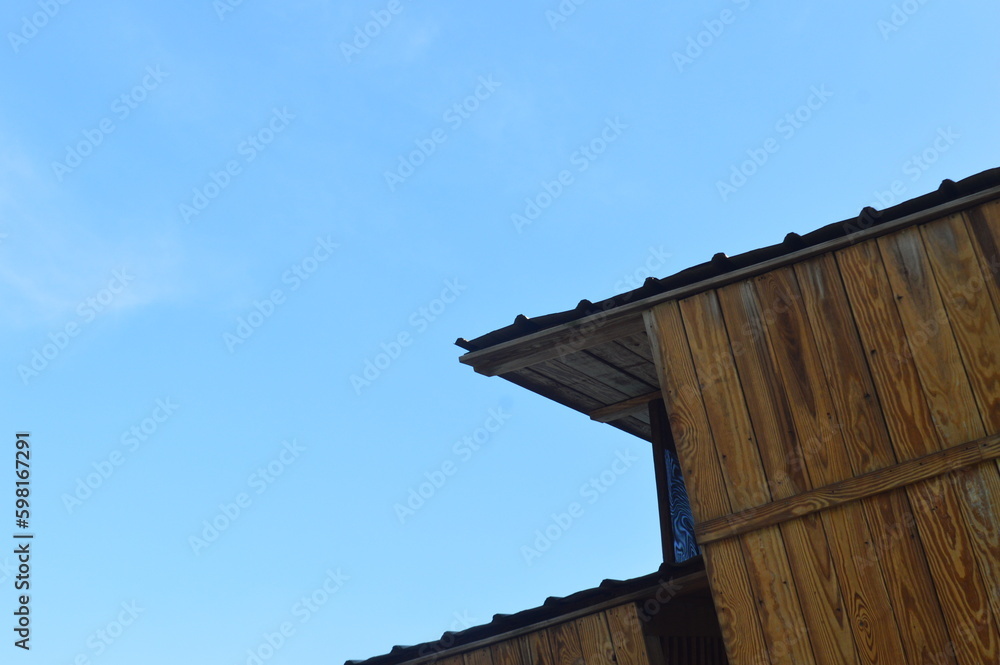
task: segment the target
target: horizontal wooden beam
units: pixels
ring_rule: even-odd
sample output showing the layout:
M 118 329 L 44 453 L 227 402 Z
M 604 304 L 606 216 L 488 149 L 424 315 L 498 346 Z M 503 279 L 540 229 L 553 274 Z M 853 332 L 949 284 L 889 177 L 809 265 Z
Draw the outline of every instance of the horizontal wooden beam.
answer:
M 655 391 L 613 404 L 596 409 L 588 414 L 591 419 L 599 422 L 606 423 L 626 417 L 635 413 L 645 411 L 648 403 L 663 396 L 660 391 Z
M 698 542 L 703 545 L 763 528 L 899 488 L 982 462 L 1000 458 L 1000 434 L 966 443 L 843 481 L 696 525 L 695 530 Z
M 663 302 L 677 299 L 746 279 L 782 266 L 795 263 L 914 225 L 933 220 L 1000 197 L 1000 187 L 994 187 L 875 226 L 774 258 L 760 263 L 635 301 L 569 322 L 462 355 L 460 361 L 473 367 L 476 372 L 490 376 L 511 372 L 633 334 L 645 332 L 641 313 Z

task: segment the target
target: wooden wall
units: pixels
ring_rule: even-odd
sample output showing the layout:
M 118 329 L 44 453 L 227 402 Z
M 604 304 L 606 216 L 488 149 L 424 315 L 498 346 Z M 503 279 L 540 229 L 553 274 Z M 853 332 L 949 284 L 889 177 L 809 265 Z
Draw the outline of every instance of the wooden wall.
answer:
M 462 654 L 441 658 L 435 665 L 650 665 L 645 645 L 642 627 L 634 603 L 623 605 L 539 630 Z
M 684 472 L 728 655 L 733 665 L 883 663 L 980 665 L 1000 662 L 1000 468 L 997 463 L 1000 404 L 1000 202 L 995 202 L 655 307 L 645 315 L 672 432 Z

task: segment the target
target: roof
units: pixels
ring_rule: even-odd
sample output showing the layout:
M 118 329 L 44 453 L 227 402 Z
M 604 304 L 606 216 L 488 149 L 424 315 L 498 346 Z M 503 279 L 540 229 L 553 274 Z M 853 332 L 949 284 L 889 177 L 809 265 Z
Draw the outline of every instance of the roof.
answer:
M 460 337 L 455 344 L 469 352 L 479 351 L 544 330 L 576 321 L 590 315 L 602 313 L 661 294 L 760 264 L 838 239 L 846 238 L 861 231 L 875 229 L 890 222 L 918 213 L 1000 186 L 1000 168 L 994 168 L 958 181 L 944 180 L 936 191 L 901 203 L 881 211 L 866 206 L 858 216 L 829 224 L 805 235 L 788 233 L 782 242 L 730 257 L 723 253 L 718 253 L 710 260 L 663 278 L 648 277 L 642 287 L 594 303 L 585 299 L 580 301 L 575 308 L 561 312 L 530 318 L 522 314 L 517 316 L 512 324 L 469 340 Z
M 606 579 L 596 587 L 562 597 L 550 597 L 540 606 L 512 614 L 498 614 L 488 623 L 458 632 L 446 632 L 437 640 L 411 646 L 395 646 L 389 653 L 364 660 L 349 660 L 345 665 L 394 665 L 417 660 L 432 661 L 450 654 L 462 652 L 514 637 L 518 634 L 541 628 L 540 624 L 548 624 L 571 619 L 615 605 L 654 597 L 657 592 L 665 588 L 669 589 L 671 597 L 704 589 L 704 566 L 701 558 L 697 557 L 680 565 L 664 564 L 656 572 L 627 580 Z
M 659 384 L 642 314 L 663 301 L 679 299 L 866 240 L 1000 198 L 1000 167 L 957 181 L 945 180 L 936 191 L 879 211 L 866 206 L 858 216 L 827 225 L 804 235 L 789 233 L 782 242 L 730 257 L 721 253 L 706 262 L 660 279 L 649 277 L 641 287 L 598 302 L 583 300 L 571 310 L 535 317 L 518 316 L 512 324 L 470 340 L 460 339 L 455 343 L 468 352 L 459 359 L 483 374 L 501 377 L 608 424 L 650 441 L 652 435 L 646 403 L 659 397 Z

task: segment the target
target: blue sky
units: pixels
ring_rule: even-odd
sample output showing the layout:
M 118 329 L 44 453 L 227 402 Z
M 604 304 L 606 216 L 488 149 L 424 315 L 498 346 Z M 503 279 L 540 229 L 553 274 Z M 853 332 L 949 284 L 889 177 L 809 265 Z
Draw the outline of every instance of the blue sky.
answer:
M 353 2 L 227 0 L 149 4 L 15 0 L 3 10 L 0 79 L 7 93 L 0 111 L 0 313 L 3 331 L 2 429 L 12 470 L 15 432 L 28 429 L 32 443 L 32 650 L 15 649 L 7 624 L 3 661 L 69 664 L 247 663 L 249 649 L 272 663 L 327 663 L 371 656 L 597 584 L 651 572 L 660 561 L 649 445 L 459 362 L 455 338 L 478 336 L 525 315 L 547 314 L 636 287 L 649 272 L 664 276 L 722 252 L 733 254 L 928 191 L 999 164 L 997 5 L 991 2 L 846 2 L 775 7 L 752 0 L 679 5 L 562 0 L 477 5 L 380 0 Z M 527 561 L 522 549 L 574 501 L 584 510 L 542 556 Z M 0 605 L 9 622 L 15 603 L 10 554 L 0 554 Z M 440 484 L 412 514 L 398 509 L 423 482 Z M 580 491 L 590 478 L 625 467 L 601 494 Z M 0 495 L 13 513 L 14 474 L 8 471 Z

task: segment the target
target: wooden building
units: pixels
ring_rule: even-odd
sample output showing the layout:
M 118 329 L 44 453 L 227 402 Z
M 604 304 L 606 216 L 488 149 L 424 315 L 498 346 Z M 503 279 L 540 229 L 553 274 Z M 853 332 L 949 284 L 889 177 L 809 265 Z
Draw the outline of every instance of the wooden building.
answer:
M 999 168 L 957 182 L 945 181 L 937 191 L 880 212 L 867 208 L 858 216 L 736 257 L 717 256 L 710 261 L 599 303 L 583 301 L 574 310 L 531 319 L 519 316 L 512 325 L 459 345 L 467 350 L 461 361 L 485 375 L 496 375 L 650 442 L 656 468 L 665 564 L 651 576 L 602 586 L 426 644 L 402 648 L 364 662 L 377 665 L 443 662 L 447 665 L 904 664 L 1000 665 L 1000 172 Z M 674 562 L 679 503 L 669 484 L 672 454 L 683 472 L 700 557 Z

